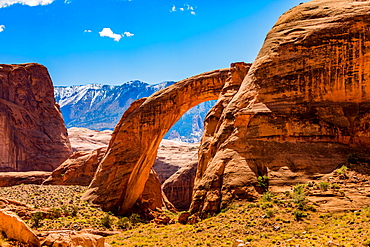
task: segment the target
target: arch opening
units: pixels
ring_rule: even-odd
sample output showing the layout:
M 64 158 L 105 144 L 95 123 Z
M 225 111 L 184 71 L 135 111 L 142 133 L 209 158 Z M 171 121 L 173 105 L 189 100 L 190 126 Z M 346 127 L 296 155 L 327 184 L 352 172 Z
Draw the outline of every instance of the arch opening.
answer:
M 211 100 L 217 100 L 228 79 L 232 77 L 233 65 L 231 69 L 223 69 L 205 73 L 186 79 L 157 92 L 150 97 L 137 100 L 130 107 L 123 115 L 120 121 L 117 125 L 114 131 L 106 154 L 99 166 L 93 180 L 83 198 L 93 204 L 98 205 L 104 210 L 120 215 L 126 214 L 130 212 L 139 198 L 154 187 L 145 185 L 151 180 L 152 169 L 159 145 L 164 136 L 186 111 L 199 104 Z

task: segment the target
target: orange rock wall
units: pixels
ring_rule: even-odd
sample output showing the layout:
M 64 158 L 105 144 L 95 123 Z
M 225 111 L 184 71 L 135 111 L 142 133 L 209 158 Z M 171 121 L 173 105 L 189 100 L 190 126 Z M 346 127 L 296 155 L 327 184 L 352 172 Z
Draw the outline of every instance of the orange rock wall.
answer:
M 329 173 L 346 161 L 349 154 L 355 153 L 368 157 L 370 140 L 369 136 L 370 88 L 370 1 L 328 0 L 315 0 L 300 5 L 283 14 L 267 36 L 264 44 L 237 93 L 224 109 L 215 129 L 211 147 L 213 155 L 201 154 L 202 157 L 208 157 L 198 170 L 193 197 L 192 212 L 218 212 L 233 200 L 239 198 L 252 199 L 261 191 L 256 178 L 263 175 L 269 176 L 270 172 L 289 171 L 309 176 L 319 173 Z M 287 177 L 286 184 L 295 183 Z M 274 183 L 274 178 L 270 177 L 270 182 Z
M 71 153 L 71 149 L 66 129 L 59 109 L 54 100 L 53 85 L 47 70 L 45 67 L 37 64 L 24 64 L 20 65 L 0 65 L 0 171 L 51 171 L 63 162 Z

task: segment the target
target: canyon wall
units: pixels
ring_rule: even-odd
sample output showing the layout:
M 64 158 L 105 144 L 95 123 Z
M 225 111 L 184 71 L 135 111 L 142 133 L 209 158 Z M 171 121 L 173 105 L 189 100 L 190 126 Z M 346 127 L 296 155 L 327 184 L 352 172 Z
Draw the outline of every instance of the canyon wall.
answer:
M 209 126 L 203 141 L 200 162 L 195 182 L 191 212 L 211 213 L 218 212 L 235 199 L 239 198 L 252 200 L 265 189 L 260 187 L 257 181 L 259 176 L 269 176 L 271 172 L 288 171 L 308 177 L 333 171 L 338 165 L 347 161 L 348 155 L 355 153 L 364 157 L 369 157 L 370 128 L 370 1 L 338 0 L 314 0 L 300 5 L 283 14 L 266 37 L 264 44 L 237 93 L 223 110 L 219 120 L 211 123 L 217 127 Z M 295 183 L 287 177 L 286 184 Z M 269 183 L 274 183 L 274 178 L 270 177 Z M 211 144 L 205 148 L 205 142 Z
M 66 129 L 59 109 L 55 102 L 53 91 L 53 85 L 47 70 L 44 66 L 32 63 L 33 64 L 9 65 L 0 65 L 0 172 L 17 171 L 52 171 L 71 155 L 71 149 Z

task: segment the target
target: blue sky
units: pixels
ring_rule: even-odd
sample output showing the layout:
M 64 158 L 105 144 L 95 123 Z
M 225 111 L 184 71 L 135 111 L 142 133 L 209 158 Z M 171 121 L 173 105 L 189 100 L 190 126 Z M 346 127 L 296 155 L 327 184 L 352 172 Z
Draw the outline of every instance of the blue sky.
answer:
M 82 85 L 90 83 L 119 84 L 136 79 L 151 83 L 157 83 L 168 80 L 180 80 L 204 72 L 216 69 L 229 67 L 230 63 L 238 61 L 253 62 L 267 33 L 282 13 L 303 1 L 299 0 L 187 0 L 62 0 L 0 0 L 0 63 L 17 63 L 36 62 L 44 65 L 48 68 L 55 85 Z

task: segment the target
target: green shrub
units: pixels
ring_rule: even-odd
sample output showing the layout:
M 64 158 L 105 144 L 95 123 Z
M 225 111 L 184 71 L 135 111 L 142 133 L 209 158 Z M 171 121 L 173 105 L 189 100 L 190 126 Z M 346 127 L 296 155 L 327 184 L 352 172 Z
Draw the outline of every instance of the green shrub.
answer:
M 271 192 L 268 191 L 264 193 L 260 201 L 263 202 L 268 202 L 272 201 L 273 195 Z
M 123 217 L 119 219 L 117 223 L 117 227 L 121 229 L 129 230 L 131 227 L 131 223 L 129 219 L 130 218 L 124 217 Z
M 293 187 L 293 193 L 291 196 L 293 200 L 294 203 L 296 203 L 299 209 L 303 209 L 306 203 L 305 185 L 303 184 L 298 184 Z
M 37 212 L 35 212 L 32 216 L 30 220 L 31 220 L 32 226 L 32 227 L 37 228 L 41 226 L 42 225 L 41 221 L 44 219 L 43 214 L 43 212 L 39 211 Z
M 271 218 L 274 217 L 275 213 L 276 212 L 272 209 L 268 209 L 267 211 L 266 209 L 266 216 L 267 218 Z
M 319 188 L 323 191 L 327 191 L 329 187 L 330 184 L 327 182 L 320 182 L 319 184 Z
M 331 185 L 331 188 L 334 189 L 340 189 L 340 186 L 337 184 L 335 183 Z
M 302 218 L 308 216 L 306 215 L 302 212 L 303 211 L 297 210 L 293 212 L 294 217 L 296 221 L 298 221 L 302 219 Z
M 347 170 L 348 170 L 347 166 L 343 165 L 343 166 L 335 171 L 337 173 L 335 174 L 341 175 L 345 177 L 347 177 Z
M 306 185 L 304 184 L 296 184 L 293 188 L 293 193 L 298 194 L 303 194 L 305 193 L 305 189 Z
M 106 228 L 111 228 L 112 226 L 113 221 L 109 215 L 110 214 L 106 214 L 106 216 L 104 216 L 101 220 L 101 225 Z
M 261 205 L 261 207 L 262 209 L 271 208 L 273 207 L 273 204 L 271 202 L 267 202 Z
M 140 215 L 136 214 L 131 214 L 131 217 L 130 215 L 129 219 L 132 225 L 135 225 L 141 221 Z
M 48 214 L 50 219 L 56 219 L 61 217 L 62 215 L 62 209 L 58 208 L 50 208 L 52 209 L 48 210 Z
M 257 178 L 258 186 L 265 189 L 268 187 L 268 183 L 269 179 L 268 176 L 264 175 L 262 176 L 260 176 Z

